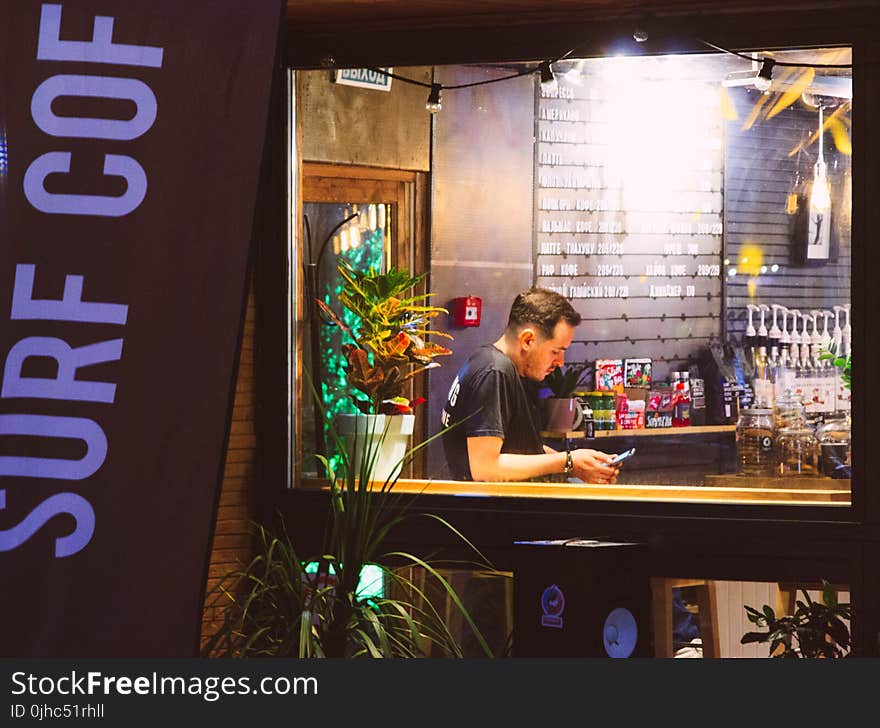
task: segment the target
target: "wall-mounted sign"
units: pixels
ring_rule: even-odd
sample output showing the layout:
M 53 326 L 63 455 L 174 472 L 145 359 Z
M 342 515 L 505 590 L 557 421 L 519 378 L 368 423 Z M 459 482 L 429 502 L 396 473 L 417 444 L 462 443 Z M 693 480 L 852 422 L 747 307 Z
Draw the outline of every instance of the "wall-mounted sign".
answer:
M 371 69 L 341 69 L 334 72 L 334 83 L 382 91 L 390 91 L 392 79 L 390 75 L 393 69 L 389 67 L 375 70 Z
M 723 140 L 717 85 L 710 72 L 692 62 L 685 80 L 664 77 L 668 72 L 657 59 L 636 59 L 628 67 L 627 83 L 620 83 L 619 67 L 605 58 L 584 62 L 579 84 L 562 79 L 558 92 L 539 91 L 536 125 L 535 233 L 537 285 L 552 289 L 569 299 L 589 324 L 581 327 L 568 355 L 574 360 L 651 358 L 661 379 L 721 332 L 721 284 Z M 658 111 L 649 126 L 643 122 L 644 108 Z M 668 86 L 673 81 L 681 92 L 672 104 Z

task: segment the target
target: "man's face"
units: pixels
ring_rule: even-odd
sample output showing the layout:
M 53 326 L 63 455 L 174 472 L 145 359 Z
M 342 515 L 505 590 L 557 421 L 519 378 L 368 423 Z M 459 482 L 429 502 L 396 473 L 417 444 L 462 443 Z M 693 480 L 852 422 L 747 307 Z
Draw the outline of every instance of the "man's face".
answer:
M 537 328 L 524 328 L 520 333 L 520 344 L 524 351 L 522 376 L 537 382 L 542 381 L 552 370 L 564 364 L 564 356 L 566 349 L 570 346 L 576 328 L 562 319 L 554 328 L 553 337 L 549 339 L 545 338 Z

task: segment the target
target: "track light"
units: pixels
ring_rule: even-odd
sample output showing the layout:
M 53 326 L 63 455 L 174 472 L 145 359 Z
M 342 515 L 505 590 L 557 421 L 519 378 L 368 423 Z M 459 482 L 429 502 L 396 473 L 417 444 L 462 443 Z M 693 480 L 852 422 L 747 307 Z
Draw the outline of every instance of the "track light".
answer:
M 441 84 L 433 83 L 426 103 L 426 109 L 431 113 L 436 113 L 442 109 L 441 96 Z
M 772 73 L 775 62 L 773 59 L 765 58 L 754 82 L 755 87 L 762 92 L 768 91 L 772 84 Z
M 558 82 L 553 72 L 549 61 L 545 61 L 539 65 L 540 77 L 540 81 L 542 89 L 545 94 L 550 96 L 555 95 L 558 91 Z

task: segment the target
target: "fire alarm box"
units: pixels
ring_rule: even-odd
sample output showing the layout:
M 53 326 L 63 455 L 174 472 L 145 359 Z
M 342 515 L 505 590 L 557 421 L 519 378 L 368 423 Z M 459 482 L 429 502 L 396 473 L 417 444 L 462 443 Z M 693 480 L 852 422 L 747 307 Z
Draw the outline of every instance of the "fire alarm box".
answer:
M 480 325 L 482 302 L 481 298 L 472 296 L 454 298 L 453 317 L 453 321 L 456 326 L 467 327 L 474 327 Z

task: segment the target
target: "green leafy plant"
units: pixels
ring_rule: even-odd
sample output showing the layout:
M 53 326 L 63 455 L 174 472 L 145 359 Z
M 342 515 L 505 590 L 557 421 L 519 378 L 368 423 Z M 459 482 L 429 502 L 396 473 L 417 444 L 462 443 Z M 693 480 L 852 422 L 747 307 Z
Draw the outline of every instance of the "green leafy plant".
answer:
M 584 383 L 592 372 L 592 368 L 589 363 L 578 363 L 555 368 L 546 377 L 543 384 L 551 389 L 552 396 L 556 398 L 571 398 L 580 385 Z
M 849 629 L 846 622 L 852 618 L 852 609 L 850 603 L 838 603 L 836 591 L 824 580 L 822 601 L 813 601 L 807 591 L 802 589 L 804 601 L 797 600 L 795 613 L 777 617 L 770 605 L 764 605 L 761 611 L 749 606 L 745 606 L 749 621 L 760 627 L 767 627 L 765 632 L 747 632 L 741 639 L 741 644 L 758 643 L 769 643 L 769 656 L 784 658 L 837 658 L 849 656 L 851 646 Z
M 329 474 L 330 511 L 321 551 L 304 559 L 285 532 L 278 536 L 257 525 L 257 553 L 248 564 L 227 574 L 210 594 L 205 607 L 222 611 L 223 620 L 218 630 L 203 644 L 202 656 L 253 657 L 418 657 L 439 653 L 446 656 L 462 657 L 462 648 L 444 620 L 443 609 L 436 607 L 437 595 L 458 610 L 485 655 L 492 656 L 491 649 L 449 581 L 443 576 L 442 568 L 454 563 L 430 561 L 417 555 L 384 547 L 390 533 L 406 519 L 419 518 L 441 526 L 475 555 L 469 566 L 495 571 L 478 549 L 448 522 L 434 514 L 410 513 L 411 502 L 392 492 L 397 478 L 375 483 L 372 476 L 382 438 L 366 444 L 365 453 L 358 463 L 352 463 L 332 429 L 342 458 L 334 470 L 325 458 L 321 458 Z M 361 577 L 367 565 L 373 565 L 381 574 L 384 594 L 362 588 Z M 432 437 L 406 453 L 406 461 L 431 442 Z M 303 564 L 317 562 L 317 570 L 308 570 Z M 425 578 L 413 578 L 414 572 Z
M 343 260 L 337 269 L 345 282 L 338 298 L 342 305 L 357 317 L 358 323 L 353 327 L 347 326 L 325 302 L 317 301 L 325 314 L 352 339 L 343 346 L 348 381 L 365 397 L 351 395 L 355 405 L 363 414 L 396 414 L 412 412 L 412 407 L 425 400 L 411 401 L 402 394 L 407 381 L 416 375 L 440 365 L 433 358 L 451 354 L 451 350 L 438 344 L 426 341 L 426 336 L 433 335 L 453 339 L 450 334 L 430 329 L 429 322 L 441 313 L 447 313 L 445 308 L 423 305 L 432 294 L 413 295 L 414 288 L 423 281 L 425 275 L 411 276 L 407 272 L 392 267 L 383 273 L 371 268 L 367 271 L 357 271 Z
M 830 361 L 832 365 L 841 370 L 841 376 L 847 389 L 851 389 L 851 354 L 843 356 L 832 350 L 820 352 L 819 359 L 825 361 Z

